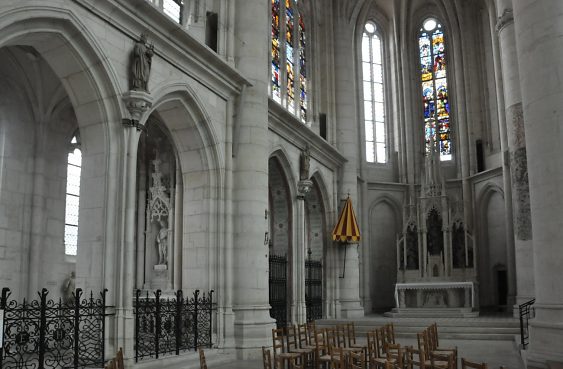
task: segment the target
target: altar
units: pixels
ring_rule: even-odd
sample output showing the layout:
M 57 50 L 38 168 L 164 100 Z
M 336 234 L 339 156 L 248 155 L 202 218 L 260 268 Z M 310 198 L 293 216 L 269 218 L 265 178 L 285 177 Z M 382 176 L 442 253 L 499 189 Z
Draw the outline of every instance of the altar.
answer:
M 407 291 L 413 291 L 416 297 L 416 302 L 413 307 L 461 307 L 474 309 L 475 305 L 475 294 L 473 282 L 425 282 L 421 283 L 396 283 L 394 293 L 396 308 L 408 308 L 406 296 Z M 462 290 L 463 299 L 455 298 L 457 290 Z
M 409 200 L 404 212 L 404 224 L 402 233 L 398 235 L 396 243 L 397 267 L 397 278 L 394 291 L 395 308 L 384 315 L 395 317 L 404 316 L 419 317 L 469 317 L 478 316 L 477 277 L 475 242 L 470 226 L 471 222 L 464 210 L 463 193 L 453 187 L 448 191 L 441 173 L 439 158 L 433 149 L 426 155 L 425 171 L 421 180 L 420 193 L 415 189 L 409 196 Z

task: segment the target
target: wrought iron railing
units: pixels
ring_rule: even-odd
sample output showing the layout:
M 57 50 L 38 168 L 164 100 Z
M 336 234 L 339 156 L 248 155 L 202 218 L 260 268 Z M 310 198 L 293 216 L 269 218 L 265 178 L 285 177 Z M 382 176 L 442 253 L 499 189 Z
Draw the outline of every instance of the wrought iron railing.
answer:
M 213 290 L 200 296 L 200 291 L 196 290 L 191 298 L 184 298 L 181 290 L 176 291 L 173 298 L 162 298 L 161 290 L 157 290 L 152 296 L 147 292 L 145 296 L 141 296 L 142 291 L 137 289 L 135 303 L 135 355 L 136 361 L 149 357 L 154 358 L 169 354 L 176 355 L 191 349 L 196 350 L 200 347 L 212 347 L 212 327 L 213 315 L 216 309 L 213 299 Z
M 535 316 L 535 311 L 533 305 L 535 302 L 535 298 L 524 303 L 519 305 L 520 324 L 521 340 L 521 345 L 522 349 L 526 349 L 528 345 L 529 341 L 529 320 Z
M 311 260 L 306 260 L 305 265 L 305 291 L 306 313 L 306 317 L 307 321 L 313 321 L 318 319 L 322 319 L 322 278 L 322 265 L 321 261 Z
M 287 261 L 287 257 L 285 256 L 274 255 L 270 254 L 269 257 L 269 303 L 271 307 L 270 312 L 271 317 L 276 320 L 276 324 L 278 328 L 286 327 L 287 321 Z
M 82 291 L 79 287 L 73 294 L 74 298 L 67 302 L 47 299 L 48 293 L 47 289 L 42 289 L 37 300 L 19 302 L 9 299 L 11 294 L 9 288 L 4 288 L 1 295 L 0 308 L 4 313 L 2 336 L 3 344 L 0 348 L 0 369 L 62 369 L 92 367 L 104 367 L 104 357 L 105 317 L 107 315 L 106 296 L 107 289 L 102 291 L 98 298 L 91 292 L 89 297 L 82 298 Z

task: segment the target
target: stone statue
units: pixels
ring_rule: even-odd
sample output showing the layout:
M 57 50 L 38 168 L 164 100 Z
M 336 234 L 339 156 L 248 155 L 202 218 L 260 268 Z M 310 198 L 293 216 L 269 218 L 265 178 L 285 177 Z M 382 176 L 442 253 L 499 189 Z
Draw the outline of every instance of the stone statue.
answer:
M 132 89 L 142 91 L 149 92 L 147 87 L 150 73 L 152 58 L 154 54 L 154 46 L 147 43 L 147 37 L 144 33 L 140 35 L 140 40 L 135 43 L 132 55 L 132 66 L 131 70 L 132 74 Z
M 308 144 L 302 152 L 301 151 L 300 162 L 300 180 L 305 180 L 309 179 L 310 159 L 310 152 Z
M 63 283 L 62 289 L 63 297 L 63 301 L 66 303 L 72 303 L 74 302 L 74 298 L 73 294 L 75 291 L 75 273 L 73 270 L 68 277 L 67 277 Z
M 158 262 L 159 265 L 167 265 L 168 237 L 168 229 L 165 222 L 161 220 L 160 223 L 160 229 L 157 235 L 156 240 L 156 244 L 159 257 Z

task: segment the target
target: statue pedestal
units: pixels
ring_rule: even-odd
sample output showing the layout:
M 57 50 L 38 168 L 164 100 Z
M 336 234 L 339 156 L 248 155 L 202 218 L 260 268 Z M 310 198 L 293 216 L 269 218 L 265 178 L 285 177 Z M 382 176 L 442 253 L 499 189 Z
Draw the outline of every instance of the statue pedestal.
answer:
M 168 266 L 165 264 L 157 264 L 159 265 L 154 265 L 153 270 L 153 276 L 151 282 L 151 289 L 156 290 L 156 289 L 165 290 L 169 289 L 168 272 Z

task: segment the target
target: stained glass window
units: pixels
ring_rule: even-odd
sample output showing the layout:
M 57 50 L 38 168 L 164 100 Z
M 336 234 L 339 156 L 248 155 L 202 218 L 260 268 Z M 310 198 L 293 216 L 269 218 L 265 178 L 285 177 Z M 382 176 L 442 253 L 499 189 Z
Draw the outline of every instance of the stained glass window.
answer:
M 387 163 L 386 138 L 384 89 L 382 57 L 382 45 L 380 37 L 378 33 L 376 24 L 370 21 L 365 24 L 362 40 L 362 72 L 364 117 L 366 152 L 366 161 L 374 163 Z
M 424 121 L 425 149 L 428 154 L 434 146 L 438 151 L 440 156 L 440 160 L 444 161 L 452 159 L 452 148 L 450 124 L 450 107 L 448 97 L 448 88 L 446 70 L 446 61 L 444 37 L 444 32 L 440 23 L 433 19 L 427 19 L 420 30 L 419 39 L 419 45 L 421 80 L 423 107 L 424 105 Z
M 271 0 L 271 74 L 270 93 L 273 100 L 279 103 L 304 122 L 307 120 L 308 99 L 307 84 L 306 53 L 306 41 L 305 22 L 296 5 L 298 1 L 292 0 Z
M 71 150 L 68 154 L 67 161 L 66 198 L 65 205 L 65 225 L 64 234 L 65 254 L 70 255 L 77 255 L 78 237 L 79 205 L 81 169 L 82 159 L 81 152 L 76 134 L 71 141 Z

